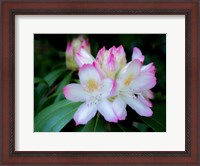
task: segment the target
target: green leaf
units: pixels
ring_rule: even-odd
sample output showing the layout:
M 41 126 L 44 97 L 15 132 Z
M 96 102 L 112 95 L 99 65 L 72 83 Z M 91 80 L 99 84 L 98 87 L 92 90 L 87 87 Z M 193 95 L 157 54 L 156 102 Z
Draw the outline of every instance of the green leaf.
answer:
M 53 66 L 52 69 L 53 70 L 60 69 L 63 68 L 61 69 L 66 69 L 66 64 L 64 63 L 60 63 L 58 64 Z M 59 51 L 58 53 L 60 54 Z M 64 52 L 64 54 L 65 54 L 65 53 Z
M 55 70 L 51 72 L 46 76 L 45 76 L 44 80 L 47 82 L 50 87 L 60 75 L 63 74 L 64 71 L 66 71 L 66 69 L 58 69 L 56 70 Z
M 62 90 L 61 92 L 56 92 L 47 97 L 43 97 L 40 102 L 41 107 L 40 108 L 42 109 L 48 106 L 49 105 L 53 104 L 55 100 L 56 97 L 60 95 L 62 96 L 63 94 Z M 65 99 L 64 96 L 63 99 Z
M 104 116 L 101 116 L 98 112 L 97 114 L 94 128 L 94 132 L 102 132 L 106 131 L 105 125 L 106 123 L 103 117 Z
M 97 114 L 97 115 L 85 125 L 80 125 L 77 127 L 76 127 L 75 131 L 84 132 L 105 132 L 106 130 L 106 123 L 103 117 L 98 113 Z
M 124 132 L 132 131 L 130 129 L 126 128 L 119 124 L 116 125 Z
M 34 84 L 41 83 L 45 83 L 43 84 L 48 85 L 48 83 L 43 79 L 38 77 L 34 77 Z
M 138 132 L 139 130 L 135 128 L 136 127 L 129 125 L 131 126 L 125 126 L 125 125 L 121 123 L 122 124 L 118 123 L 117 124 L 111 123 L 111 131 L 114 132 Z
M 78 79 L 72 79 L 71 81 L 75 82 L 76 83 L 80 84 L 80 80 Z
M 34 131 L 37 132 L 57 132 L 61 130 L 67 123 L 72 120 L 74 114 L 77 110 L 81 103 L 79 102 L 71 102 L 67 100 L 62 100 L 62 101 L 55 103 L 47 107 L 41 111 L 35 116 L 34 121 Z
M 142 123 L 137 122 L 133 122 L 133 126 L 139 130 L 139 131 L 144 132 L 148 131 L 148 126 Z
M 144 117 L 138 116 L 140 120 L 144 122 L 144 123 L 155 131 L 158 132 L 165 132 L 166 130 L 166 103 L 164 102 L 160 103 L 155 103 L 152 109 L 153 111 L 153 116 L 151 117 Z
M 123 129 L 122 129 L 116 124 L 111 123 L 110 126 L 110 131 L 113 132 L 124 132 Z
M 62 92 L 63 87 L 70 83 L 72 77 L 73 71 L 71 71 L 60 83 L 56 91 L 56 93 L 60 93 L 56 98 L 54 102 L 56 102 L 62 99 L 63 99 L 64 96 Z
M 55 70 L 51 72 L 46 76 L 45 75 L 44 79 L 47 83 L 49 88 L 61 75 L 62 75 L 65 70 L 66 72 L 66 69 L 57 69 L 59 70 Z M 37 88 L 37 90 L 41 97 L 43 94 L 43 92 L 44 94 L 47 90 L 44 85 L 45 84 L 39 84 Z
M 38 108 L 36 107 L 38 106 L 40 101 L 40 97 L 35 88 L 34 89 L 34 108 Z M 36 111 L 34 111 L 34 116 L 36 113 Z
M 35 114 L 39 112 L 41 110 L 42 106 L 47 99 L 46 95 L 45 97 L 45 92 L 46 94 L 52 84 L 64 73 L 65 70 L 66 72 L 66 69 L 57 69 L 59 70 L 55 70 L 51 72 L 46 76 L 45 76 L 44 80 L 46 81 L 48 85 L 46 85 L 42 83 L 38 84 L 38 87 L 37 85 L 36 90 L 39 97 L 40 95 L 40 100 L 38 104 L 36 106 L 35 104 L 34 112 L 35 110 Z

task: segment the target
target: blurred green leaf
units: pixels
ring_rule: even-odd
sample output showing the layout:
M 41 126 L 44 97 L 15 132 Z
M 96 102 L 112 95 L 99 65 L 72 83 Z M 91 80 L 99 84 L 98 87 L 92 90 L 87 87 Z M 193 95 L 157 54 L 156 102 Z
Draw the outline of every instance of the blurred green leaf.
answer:
M 54 103 L 55 99 L 58 95 L 62 95 L 64 93 L 60 92 L 56 92 L 47 97 L 43 97 L 40 102 L 41 108 L 42 109 L 43 109 L 49 105 L 50 105 Z
M 114 124 L 116 123 L 111 123 L 111 131 L 114 132 L 138 132 L 139 130 L 133 126 L 129 125 L 131 126 L 126 126 L 123 124 L 119 122 L 119 123 Z
M 34 40 L 34 75 L 39 77 L 43 77 L 47 73 L 57 64 L 63 62 L 65 62 L 64 58 L 60 58 L 59 54 L 59 50 L 55 49 L 50 43 L 49 40 L 45 39 L 41 39 L 39 40 Z M 34 37 L 36 36 L 35 34 Z M 60 44 L 61 46 L 61 43 Z M 64 50 L 63 51 L 64 53 Z
M 166 106 L 165 102 L 161 103 L 157 103 L 153 105 L 155 106 L 152 108 L 153 112 L 153 116 L 151 117 L 144 117 L 138 116 L 140 120 L 144 122 L 144 123 L 155 131 L 158 132 L 165 132 L 166 130 Z
M 57 78 L 58 80 L 58 77 L 62 75 L 65 70 L 66 72 L 66 69 L 58 69 L 56 70 L 55 70 L 51 72 L 44 77 L 44 79 L 48 84 L 49 88 L 56 80 Z M 44 86 L 43 84 L 39 84 L 37 88 L 37 90 L 40 95 L 41 97 L 46 90 L 47 90 Z
M 38 106 L 40 101 L 40 97 L 37 91 L 36 90 L 35 88 L 34 91 L 34 116 L 36 113 L 36 111 L 35 111 Z
M 43 79 L 38 77 L 34 77 L 34 84 L 41 83 L 45 83 L 43 84 L 48 85 L 48 83 Z
M 75 131 L 84 132 L 105 132 L 106 130 L 106 123 L 103 117 L 98 113 L 97 114 L 97 115 L 85 125 L 80 125 L 76 127 Z
M 111 124 L 111 131 L 114 132 L 125 132 L 124 128 L 117 124 Z
M 39 97 L 40 95 L 40 100 L 38 104 L 36 105 L 35 106 L 34 110 L 36 114 L 38 111 L 39 113 L 39 111 L 42 106 L 42 105 L 46 99 L 45 100 L 46 96 L 44 96 L 45 92 L 46 94 L 52 84 L 67 70 L 65 69 L 57 69 L 59 70 L 55 70 L 51 72 L 44 77 L 44 80 L 48 83 L 48 87 L 47 85 L 42 83 L 38 84 L 37 88 L 36 86 L 36 91 L 38 95 Z
M 60 69 L 54 70 L 51 72 L 46 76 L 45 77 L 44 79 L 48 84 L 50 86 L 54 83 L 57 78 L 62 75 L 65 70 L 66 72 L 66 69 L 62 69 L 64 68 Z
M 78 79 L 72 79 L 71 81 L 75 82 L 76 83 L 80 84 L 80 80 Z
M 138 130 L 142 132 L 146 132 L 148 130 L 148 126 L 144 124 L 136 122 L 133 122 L 133 126 L 138 129 Z
M 73 71 L 71 71 L 60 83 L 58 86 L 57 90 L 56 91 L 57 93 L 62 92 L 63 87 L 70 83 L 72 77 Z M 56 98 L 54 102 L 56 102 L 60 100 L 64 97 L 63 93 L 60 93 Z
M 64 63 L 58 63 L 60 64 L 56 64 L 56 65 L 52 67 L 52 70 L 62 69 L 66 69 L 66 64 Z
M 44 109 L 35 116 L 34 121 L 34 131 L 37 132 L 59 132 L 68 122 L 72 120 L 74 114 L 77 110 L 81 103 L 79 102 L 71 102 L 67 100 L 62 100 L 62 101 L 55 103 L 51 105 Z

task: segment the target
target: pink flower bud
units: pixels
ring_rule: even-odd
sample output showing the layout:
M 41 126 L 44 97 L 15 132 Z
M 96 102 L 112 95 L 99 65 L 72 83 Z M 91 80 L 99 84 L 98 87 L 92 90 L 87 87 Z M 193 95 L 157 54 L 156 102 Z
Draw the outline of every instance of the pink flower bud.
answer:
M 68 42 L 67 44 L 66 53 L 66 64 L 68 69 L 74 70 L 78 70 L 78 66 L 75 60 L 76 53 L 81 49 L 84 49 L 86 52 L 90 53 L 90 44 L 88 38 L 85 38 L 81 35 L 77 36 L 79 37 L 73 39 L 73 40 Z
M 104 49 L 106 48 L 104 47 L 100 50 L 99 51 L 97 55 L 96 61 L 99 66 L 103 72 L 105 76 L 105 77 L 109 77 L 113 79 L 115 79 L 116 76 L 121 69 L 121 68 L 125 66 L 126 62 L 126 58 L 124 50 L 122 46 L 120 46 L 117 48 L 114 46 L 108 50 Z

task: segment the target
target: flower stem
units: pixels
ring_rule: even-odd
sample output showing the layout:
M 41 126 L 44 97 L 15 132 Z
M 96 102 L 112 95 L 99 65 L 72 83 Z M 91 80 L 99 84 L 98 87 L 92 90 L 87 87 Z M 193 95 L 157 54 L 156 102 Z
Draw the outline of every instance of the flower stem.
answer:
M 96 129 L 98 121 L 100 115 L 98 111 L 97 116 L 94 128 L 94 133 L 96 130 Z

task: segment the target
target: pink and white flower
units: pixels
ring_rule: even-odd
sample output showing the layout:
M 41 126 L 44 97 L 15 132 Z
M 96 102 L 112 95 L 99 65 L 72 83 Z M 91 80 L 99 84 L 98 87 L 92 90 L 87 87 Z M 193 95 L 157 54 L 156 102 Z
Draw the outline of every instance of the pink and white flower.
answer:
M 77 70 L 78 68 L 78 66 L 75 60 L 75 57 L 76 53 L 80 51 L 80 49 L 84 49 L 85 51 L 85 52 L 89 53 L 91 52 L 90 49 L 90 44 L 88 38 L 85 38 L 81 35 L 77 36 L 79 37 L 73 39 L 73 40 L 68 42 L 66 50 L 66 62 L 67 68 L 73 70 Z
M 93 56 L 83 48 L 80 48 L 78 52 L 76 52 L 76 56 L 75 59 L 79 67 L 79 68 L 83 66 L 85 64 L 92 64 L 95 60 Z
M 132 56 L 132 60 L 138 59 L 139 60 L 141 61 L 139 62 L 143 62 L 144 60 L 144 55 L 142 55 L 142 53 L 140 49 L 136 47 L 134 47 L 133 50 Z
M 63 93 L 67 99 L 75 102 L 82 101 L 84 102 L 79 108 L 74 115 L 74 119 L 76 123 L 76 125 L 81 124 L 86 124 L 89 120 L 93 118 L 98 110 L 107 121 L 112 122 L 118 122 L 118 120 L 125 120 L 127 115 L 126 106 L 127 104 L 139 114 L 139 115 L 148 117 L 153 115 L 153 113 L 150 107 L 152 107 L 152 102 L 148 99 L 153 99 L 154 95 L 151 89 L 156 85 L 155 66 L 151 63 L 145 66 L 142 66 L 144 60 L 144 56 L 140 50 L 136 46 L 133 50 L 132 61 L 126 64 L 126 59 L 124 50 L 122 46 L 120 46 L 117 48 L 114 46 L 108 50 L 105 49 L 105 47 L 99 50 L 98 54 L 96 59 L 82 47 L 76 52 L 76 61 L 79 67 L 79 74 L 80 84 L 70 84 L 63 88 Z
M 108 50 L 104 49 L 106 48 L 104 47 L 101 49 L 99 51 L 96 58 L 96 61 L 95 61 L 97 65 L 102 71 L 104 76 L 107 77 L 114 79 L 116 79 L 115 78 L 117 74 L 121 69 L 121 68 L 125 66 L 126 62 L 126 58 L 124 50 L 122 46 L 120 46 L 117 48 L 114 46 Z
M 140 50 L 138 48 L 134 48 L 133 56 L 133 60 L 130 62 L 120 71 L 116 80 L 115 93 L 115 99 L 113 103 L 113 109 L 118 118 L 118 120 L 123 120 L 125 119 L 127 114 L 126 109 L 126 104 L 127 104 L 133 109 L 141 116 L 145 116 L 147 117 L 152 116 L 153 113 L 150 107 L 152 107 L 152 103 L 148 100 L 154 98 L 153 93 L 150 89 L 154 87 L 156 84 L 155 70 L 155 66 L 151 63 L 145 66 L 141 66 L 144 59 L 142 54 Z
M 76 102 L 80 101 L 84 102 L 78 109 L 74 115 L 74 119 L 76 123 L 76 125 L 81 124 L 85 124 L 94 117 L 98 110 L 99 112 L 107 121 L 112 122 L 117 122 L 117 117 L 113 111 L 112 107 L 112 103 L 106 98 L 110 98 L 110 93 L 112 89 L 113 85 L 113 80 L 109 78 L 103 79 L 100 76 L 97 70 L 93 65 L 89 64 L 84 64 L 79 70 L 79 74 L 80 84 L 77 84 L 73 83 L 68 85 L 63 88 L 63 92 L 66 98 L 67 99 Z

